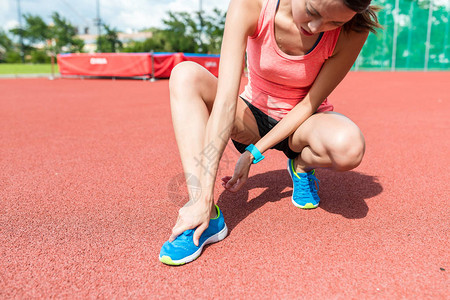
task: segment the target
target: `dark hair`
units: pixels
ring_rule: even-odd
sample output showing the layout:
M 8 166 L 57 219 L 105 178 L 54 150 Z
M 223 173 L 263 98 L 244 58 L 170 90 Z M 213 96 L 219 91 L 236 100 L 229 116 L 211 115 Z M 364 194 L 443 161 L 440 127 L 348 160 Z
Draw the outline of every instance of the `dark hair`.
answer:
M 344 4 L 351 9 L 357 13 L 352 19 L 343 26 L 346 31 L 352 30 L 358 32 L 370 31 L 376 33 L 376 28 L 382 28 L 378 21 L 376 13 L 381 9 L 377 6 L 370 6 L 371 0 L 344 0 Z

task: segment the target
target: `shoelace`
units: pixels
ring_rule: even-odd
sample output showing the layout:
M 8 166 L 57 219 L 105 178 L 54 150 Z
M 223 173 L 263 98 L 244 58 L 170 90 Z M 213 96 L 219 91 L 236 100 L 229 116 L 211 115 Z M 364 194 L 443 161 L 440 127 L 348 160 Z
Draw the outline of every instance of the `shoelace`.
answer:
M 310 187 L 314 192 L 318 192 L 319 190 L 319 184 L 320 180 L 316 178 L 315 174 L 313 172 L 310 176 L 308 173 L 308 176 Z

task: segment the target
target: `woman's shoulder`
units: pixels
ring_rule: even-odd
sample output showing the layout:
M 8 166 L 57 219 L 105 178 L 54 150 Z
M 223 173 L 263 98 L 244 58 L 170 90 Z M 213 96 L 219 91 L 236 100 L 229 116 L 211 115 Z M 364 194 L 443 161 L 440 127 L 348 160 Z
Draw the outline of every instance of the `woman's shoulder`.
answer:
M 229 8 L 233 7 L 237 7 L 245 9 L 248 9 L 247 13 L 248 12 L 252 13 L 256 11 L 261 11 L 261 9 L 265 1 L 269 1 L 267 0 L 231 0 L 229 7 Z
M 227 19 L 229 15 L 233 22 L 240 22 L 243 26 L 251 28 L 250 32 L 254 32 L 257 27 L 260 14 L 265 1 L 269 0 L 231 0 L 227 13 Z

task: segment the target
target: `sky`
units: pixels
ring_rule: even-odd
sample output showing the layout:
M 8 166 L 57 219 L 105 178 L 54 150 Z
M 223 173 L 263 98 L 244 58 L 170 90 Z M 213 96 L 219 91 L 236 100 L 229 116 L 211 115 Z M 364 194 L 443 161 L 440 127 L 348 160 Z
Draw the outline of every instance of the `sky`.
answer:
M 207 12 L 217 8 L 223 11 L 227 10 L 229 0 L 130 0 L 99 0 L 100 6 L 100 16 L 104 23 L 123 32 L 132 32 L 151 27 L 162 27 L 162 19 L 167 16 L 167 11 L 185 11 L 189 12 L 198 11 L 202 2 L 202 9 Z M 51 22 L 51 14 L 55 11 L 68 20 L 74 25 L 80 28 L 90 27 L 90 33 L 96 33 L 94 23 L 97 13 L 97 0 L 20 0 L 21 13 L 41 16 L 47 24 Z M 0 0 L 0 27 L 5 31 L 18 26 L 18 0 Z

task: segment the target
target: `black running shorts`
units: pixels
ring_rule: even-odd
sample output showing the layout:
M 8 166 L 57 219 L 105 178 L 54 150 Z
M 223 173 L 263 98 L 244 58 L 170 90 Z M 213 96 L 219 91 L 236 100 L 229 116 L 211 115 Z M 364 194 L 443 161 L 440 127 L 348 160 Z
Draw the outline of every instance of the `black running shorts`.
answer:
M 248 101 L 241 97 L 241 98 L 247 105 L 251 111 L 255 119 L 257 124 L 260 137 L 264 137 L 278 122 L 278 121 L 270 117 L 254 106 Z M 283 152 L 288 158 L 293 159 L 297 157 L 300 153 L 295 152 L 289 148 L 289 136 L 287 138 L 275 145 L 270 149 L 275 149 Z M 241 153 L 245 152 L 245 149 L 248 145 L 243 144 L 233 140 L 232 141 L 237 150 Z

